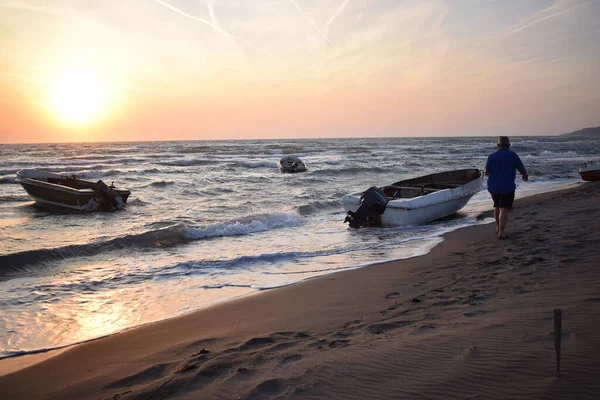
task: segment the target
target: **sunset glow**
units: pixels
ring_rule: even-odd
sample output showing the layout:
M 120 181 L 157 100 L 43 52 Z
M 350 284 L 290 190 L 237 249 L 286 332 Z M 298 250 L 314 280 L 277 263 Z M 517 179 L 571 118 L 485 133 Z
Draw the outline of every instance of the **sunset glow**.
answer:
M 337 1 L 301 0 L 214 1 L 154 0 L 139 2 L 98 2 L 90 0 L 53 0 L 45 1 L 0 2 L 3 19 L 0 38 L 0 143 L 74 140 L 73 127 L 79 140 L 168 140 L 295 138 L 311 137 L 529 135 L 558 134 L 600 124 L 600 70 L 600 0 L 462 1 L 430 0 L 341 0 Z
M 51 95 L 51 108 L 56 118 L 61 121 L 67 124 L 82 125 L 91 123 L 97 120 L 105 109 L 109 100 L 107 82 L 103 80 L 98 74 L 92 71 L 79 68 L 64 71 L 53 83 Z

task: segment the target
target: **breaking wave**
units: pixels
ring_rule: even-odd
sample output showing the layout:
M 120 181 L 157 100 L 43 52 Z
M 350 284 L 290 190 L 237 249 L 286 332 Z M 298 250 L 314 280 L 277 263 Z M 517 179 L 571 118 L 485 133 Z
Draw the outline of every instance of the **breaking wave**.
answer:
M 125 248 L 146 247 L 158 247 L 173 246 L 177 244 L 183 243 L 187 240 L 184 235 L 185 227 L 182 223 L 167 228 L 150 231 L 144 233 L 128 235 L 98 243 L 79 244 L 66 246 L 58 248 L 40 249 L 26 251 L 0 256 L 0 265 L 2 265 L 2 269 L 0 269 L 0 279 L 3 275 L 17 272 L 22 267 L 27 265 L 36 264 L 69 258 L 91 256 L 99 254 L 103 252 Z
M 228 222 L 213 224 L 203 228 L 188 227 L 182 223 L 165 228 L 157 229 L 138 234 L 134 234 L 116 238 L 97 243 L 78 244 L 55 248 L 38 249 L 14 253 L 0 256 L 0 278 L 16 273 L 23 267 L 28 265 L 37 264 L 70 258 L 92 256 L 105 252 L 127 248 L 136 248 L 151 247 L 155 248 L 170 247 L 185 243 L 192 240 L 197 240 L 227 236 L 238 236 L 286 227 L 298 226 L 301 222 L 301 216 L 295 213 L 283 213 L 277 213 L 252 215 Z
M 279 212 L 275 213 L 257 214 L 222 223 L 218 223 L 202 228 L 187 228 L 186 233 L 186 238 L 193 240 L 225 236 L 237 236 L 266 231 L 272 229 L 287 227 L 297 226 L 301 224 L 301 216 L 296 213 L 289 213 Z

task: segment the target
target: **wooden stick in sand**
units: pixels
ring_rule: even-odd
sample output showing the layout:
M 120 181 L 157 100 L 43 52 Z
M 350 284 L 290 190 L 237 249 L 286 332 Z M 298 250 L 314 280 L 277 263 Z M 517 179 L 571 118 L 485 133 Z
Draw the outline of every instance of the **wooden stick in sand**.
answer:
M 562 310 L 558 309 L 554 309 L 554 339 L 556 358 L 556 372 L 558 377 L 560 377 L 560 366 L 561 344 L 561 338 L 562 334 L 561 330 L 562 326 Z

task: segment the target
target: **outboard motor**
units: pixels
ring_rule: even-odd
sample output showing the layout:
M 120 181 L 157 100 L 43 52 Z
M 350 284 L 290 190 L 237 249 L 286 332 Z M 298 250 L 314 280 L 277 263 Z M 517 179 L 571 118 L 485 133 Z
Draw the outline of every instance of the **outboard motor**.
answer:
M 101 200 L 99 205 L 100 211 L 111 211 L 115 209 L 121 209 L 123 204 L 122 205 L 122 200 L 119 195 L 114 189 L 112 185 L 110 187 L 105 184 L 101 179 L 96 184 L 96 191 Z
M 377 216 L 380 216 L 385 210 L 389 200 L 383 191 L 376 187 L 371 187 L 362 193 L 360 198 L 361 204 L 355 212 L 349 211 L 344 221 L 344 222 L 349 222 L 350 227 L 357 229 L 369 222 L 373 222 Z

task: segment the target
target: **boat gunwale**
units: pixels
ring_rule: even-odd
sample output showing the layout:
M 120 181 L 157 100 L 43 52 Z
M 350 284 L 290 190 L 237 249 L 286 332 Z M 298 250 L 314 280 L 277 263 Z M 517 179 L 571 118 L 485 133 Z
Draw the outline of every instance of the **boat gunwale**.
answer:
M 95 190 L 91 188 L 86 188 L 78 189 L 65 185 L 58 184 L 45 181 L 32 177 L 27 177 L 22 172 L 31 171 L 41 172 L 46 178 L 65 179 L 69 177 L 47 171 L 35 169 L 25 169 L 17 171 L 16 176 L 17 174 L 16 182 L 22 185 L 31 185 L 49 189 L 56 190 L 82 197 L 89 196 L 94 196 L 97 194 Z M 115 187 L 114 189 L 122 198 L 125 194 L 127 198 L 131 193 L 128 189 L 120 189 Z M 77 178 L 80 182 L 84 182 L 94 186 L 94 182 L 84 180 Z
M 17 182 L 21 184 L 26 184 L 40 187 L 44 187 L 50 189 L 65 192 L 82 196 L 86 196 L 95 195 L 95 191 L 90 188 L 77 189 L 64 185 L 41 181 L 33 178 L 17 178 Z

